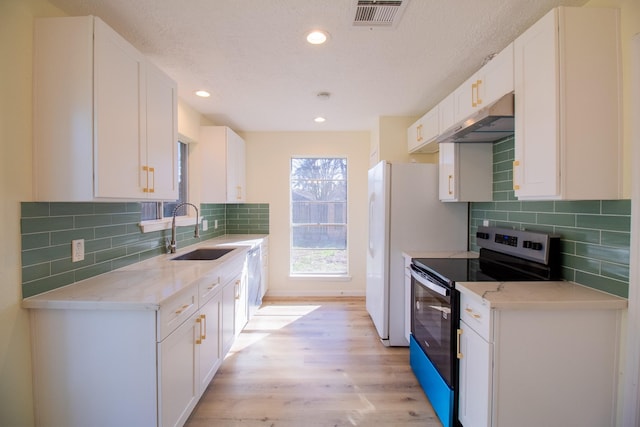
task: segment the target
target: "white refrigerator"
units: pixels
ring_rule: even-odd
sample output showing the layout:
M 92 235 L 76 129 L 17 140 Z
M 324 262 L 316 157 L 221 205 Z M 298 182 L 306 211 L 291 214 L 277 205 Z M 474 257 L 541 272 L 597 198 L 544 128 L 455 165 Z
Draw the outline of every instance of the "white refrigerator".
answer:
M 438 165 L 417 163 L 390 163 L 383 160 L 368 171 L 369 225 L 366 273 L 366 308 L 373 321 L 383 344 L 389 346 L 409 346 L 405 334 L 405 313 L 411 296 L 405 292 L 405 280 L 403 251 L 467 251 L 468 233 L 468 203 L 439 202 L 438 187 Z

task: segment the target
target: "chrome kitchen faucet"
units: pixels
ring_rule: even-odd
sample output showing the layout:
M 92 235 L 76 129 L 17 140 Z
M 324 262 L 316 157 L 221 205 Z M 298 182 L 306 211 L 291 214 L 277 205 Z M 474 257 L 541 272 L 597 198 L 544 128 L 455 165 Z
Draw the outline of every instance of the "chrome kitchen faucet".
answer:
M 193 207 L 196 211 L 196 221 L 195 225 L 194 238 L 199 238 L 199 213 L 198 209 L 195 205 L 191 203 L 184 202 L 179 204 L 174 208 L 173 213 L 172 226 L 171 230 L 172 230 L 171 240 L 172 241 L 168 242 L 167 248 L 169 253 L 176 253 L 176 216 L 177 210 L 181 207 L 185 205 L 189 205 Z

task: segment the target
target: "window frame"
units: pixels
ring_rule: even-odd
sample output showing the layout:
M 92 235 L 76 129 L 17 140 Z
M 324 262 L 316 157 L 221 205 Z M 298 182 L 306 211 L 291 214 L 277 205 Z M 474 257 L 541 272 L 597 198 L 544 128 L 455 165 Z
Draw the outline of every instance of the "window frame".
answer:
M 326 278 L 337 279 L 350 277 L 349 246 L 349 167 L 348 156 L 344 155 L 318 156 L 312 155 L 294 155 L 290 157 L 289 166 L 289 273 L 290 277 L 319 279 Z M 294 185 L 293 164 L 295 160 L 303 160 L 308 159 L 341 160 L 344 164 L 344 176 L 340 181 L 344 182 L 344 199 L 335 201 L 337 200 L 325 201 L 328 203 L 344 203 L 343 218 L 343 222 L 309 223 L 294 223 Z M 344 248 L 326 248 L 344 252 L 344 271 L 315 271 L 303 272 L 294 270 L 295 263 L 294 257 L 294 253 L 300 249 L 294 246 L 294 228 L 313 226 L 316 225 L 320 227 L 344 226 Z M 323 248 L 309 248 L 310 251 L 317 250 L 323 250 Z M 310 179 L 308 181 L 317 181 L 317 179 Z M 334 178 L 329 181 L 339 181 Z

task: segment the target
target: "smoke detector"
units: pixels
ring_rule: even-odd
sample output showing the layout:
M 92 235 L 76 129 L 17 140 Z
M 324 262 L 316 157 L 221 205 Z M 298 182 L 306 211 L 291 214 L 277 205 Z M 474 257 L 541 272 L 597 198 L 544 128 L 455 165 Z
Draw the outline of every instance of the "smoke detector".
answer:
M 409 0 L 353 0 L 352 9 L 354 13 L 353 26 L 357 27 L 380 28 L 394 28 L 396 27 L 405 8 Z

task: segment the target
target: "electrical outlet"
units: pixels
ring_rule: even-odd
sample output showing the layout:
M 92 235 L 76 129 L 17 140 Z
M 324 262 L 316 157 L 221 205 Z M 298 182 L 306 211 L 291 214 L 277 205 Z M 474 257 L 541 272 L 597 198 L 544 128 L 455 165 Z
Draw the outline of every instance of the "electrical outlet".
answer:
M 75 240 L 72 240 L 72 262 L 76 262 L 84 260 L 84 239 L 79 239 Z
M 216 220 L 218 219 L 214 220 L 214 229 L 217 229 L 218 227 L 218 220 Z
M 203 219 L 202 222 L 202 229 L 203 231 L 207 231 L 208 229 L 208 221 L 205 219 Z
M 489 220 L 483 220 L 483 226 L 488 227 L 489 225 Z

